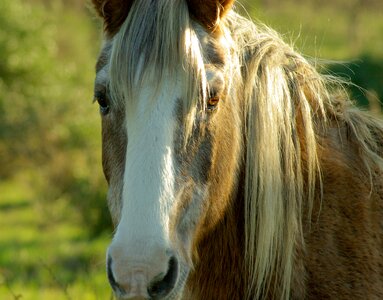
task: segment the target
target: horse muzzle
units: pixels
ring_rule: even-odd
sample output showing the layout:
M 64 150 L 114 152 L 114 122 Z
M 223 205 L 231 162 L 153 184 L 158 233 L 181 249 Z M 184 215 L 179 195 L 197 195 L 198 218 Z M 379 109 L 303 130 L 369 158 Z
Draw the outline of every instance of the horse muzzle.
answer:
M 107 261 L 107 273 L 110 284 L 114 292 L 118 299 L 141 300 L 147 299 L 156 300 L 164 299 L 172 292 L 176 285 L 179 275 L 180 269 L 177 257 L 170 251 L 164 251 L 153 256 L 156 259 L 136 259 L 132 257 L 121 257 L 119 254 L 123 253 L 110 247 L 108 252 Z

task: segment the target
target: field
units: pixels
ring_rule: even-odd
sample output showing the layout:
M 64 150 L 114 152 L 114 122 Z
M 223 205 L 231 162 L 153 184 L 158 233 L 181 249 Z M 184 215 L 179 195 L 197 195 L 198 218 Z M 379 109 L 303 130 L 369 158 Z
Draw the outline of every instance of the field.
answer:
M 92 105 L 92 86 L 94 67 L 101 40 L 100 25 L 84 1 L 36 0 L 1 0 L 0 6 L 0 79 L 0 300 L 66 299 L 110 299 L 111 295 L 105 273 L 105 251 L 113 232 L 105 202 L 106 186 L 102 174 L 100 156 L 100 127 L 97 105 Z M 374 109 L 377 114 L 382 109 L 377 99 L 383 97 L 383 9 L 374 7 L 381 2 L 370 1 L 361 9 L 350 4 L 360 2 L 336 0 L 331 4 L 321 5 L 314 1 L 286 1 L 282 4 L 271 1 L 250 1 L 241 1 L 248 14 L 281 32 L 286 40 L 319 64 L 326 62 L 327 68 L 323 72 L 335 72 L 351 80 L 364 89 L 350 87 L 351 92 L 360 105 Z M 327 64 L 332 59 L 343 63 Z
M 108 299 L 110 295 L 104 272 L 104 253 L 109 237 L 105 235 L 90 240 L 87 231 L 76 224 L 71 223 L 71 213 L 61 205 L 56 205 L 47 209 L 36 203 L 32 192 L 28 187 L 20 186 L 16 190 L 12 184 L 1 184 L 0 188 L 3 194 L 0 205 L 0 212 L 1 216 L 0 223 L 1 230 L 0 243 L 1 250 L 0 257 L 0 299 L 7 299 L 96 299 Z

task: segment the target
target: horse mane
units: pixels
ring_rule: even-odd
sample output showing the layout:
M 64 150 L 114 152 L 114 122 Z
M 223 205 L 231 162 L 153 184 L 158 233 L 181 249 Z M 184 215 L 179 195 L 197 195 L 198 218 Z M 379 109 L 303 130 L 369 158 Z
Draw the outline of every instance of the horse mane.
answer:
M 382 150 L 383 127 L 381 123 L 353 107 L 339 81 L 330 76 L 321 75 L 309 61 L 295 51 L 281 39 L 277 33 L 264 25 L 257 25 L 233 12 L 227 19 L 227 24 L 236 40 L 237 54 L 242 61 L 243 90 L 240 91 L 245 107 L 245 178 L 245 239 L 246 247 L 245 260 L 248 290 L 246 295 L 250 299 L 258 299 L 267 296 L 279 299 L 290 299 L 297 244 L 304 249 L 304 221 L 310 222 L 314 199 L 319 190 L 319 200 L 322 191 L 321 180 L 320 147 L 321 138 L 333 122 L 348 128 L 367 170 L 370 174 L 373 163 L 383 167 Z

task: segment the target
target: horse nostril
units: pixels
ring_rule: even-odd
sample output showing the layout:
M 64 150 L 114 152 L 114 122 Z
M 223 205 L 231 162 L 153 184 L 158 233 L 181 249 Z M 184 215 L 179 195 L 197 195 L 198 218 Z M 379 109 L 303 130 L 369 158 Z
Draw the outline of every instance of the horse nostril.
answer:
M 177 260 L 173 255 L 169 261 L 169 265 L 168 270 L 166 274 L 162 279 L 152 282 L 149 288 L 148 289 L 149 296 L 155 299 L 157 298 L 161 298 L 167 296 L 173 289 L 176 283 L 178 275 L 178 264 Z
M 112 269 L 112 259 L 109 255 L 108 257 L 107 264 L 107 273 L 108 279 L 110 283 L 110 284 L 114 291 L 120 290 L 118 291 L 122 292 L 122 290 L 116 281 L 113 274 Z

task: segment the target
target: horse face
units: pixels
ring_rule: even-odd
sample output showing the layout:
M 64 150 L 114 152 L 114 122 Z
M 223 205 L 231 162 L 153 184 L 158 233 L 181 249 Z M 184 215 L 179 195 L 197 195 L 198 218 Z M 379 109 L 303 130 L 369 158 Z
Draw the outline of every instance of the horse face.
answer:
M 108 251 L 108 268 L 110 280 L 116 291 L 129 296 L 165 295 L 184 284 L 179 278 L 185 279 L 190 267 L 199 241 L 222 219 L 235 183 L 234 179 L 238 161 L 238 151 L 240 140 L 239 116 L 233 106 L 237 105 L 229 94 L 229 86 L 225 66 L 226 47 L 217 40 L 204 43 L 205 54 L 216 64 L 205 64 L 209 88 L 209 96 L 205 108 L 198 108 L 191 135 L 186 142 L 184 118 L 187 114 L 183 108 L 182 92 L 185 88 L 185 83 L 182 79 L 182 73 L 163 78 L 161 85 L 155 90 L 151 87 L 156 86 L 155 78 L 147 78 L 134 101 L 127 100 L 123 107 L 112 107 L 108 93 L 110 44 L 106 44 L 99 60 L 97 77 L 95 87 L 95 95 L 99 102 L 102 119 L 103 161 L 104 172 L 109 185 L 108 200 L 111 213 L 117 228 L 113 241 Z M 200 28 L 199 35 L 202 41 L 207 41 L 207 33 Z
M 181 64 L 173 72 L 164 71 L 160 80 L 147 68 L 145 75 L 133 93 L 135 99 L 125 99 L 118 105 L 112 101 L 109 91 L 111 80 L 111 59 L 114 40 L 107 41 L 99 58 L 95 88 L 95 97 L 99 103 L 102 120 L 103 158 L 103 169 L 109 185 L 108 202 L 116 228 L 116 232 L 107 254 L 109 280 L 117 295 L 127 299 L 137 297 L 160 299 L 180 295 L 193 263 L 193 255 L 197 253 L 198 244 L 215 225 L 223 219 L 225 210 L 230 203 L 231 195 L 236 184 L 235 175 L 239 159 L 240 134 L 239 109 L 232 109 L 238 104 L 234 102 L 234 89 L 230 88 L 233 74 L 226 64 L 231 51 L 225 38 L 219 35 L 211 36 L 201 25 L 193 22 L 193 29 L 202 47 L 201 57 L 205 62 L 204 68 L 207 81 L 207 100 L 203 108 L 200 101 L 190 109 L 195 111 L 191 133 L 187 133 L 185 119 L 192 114 L 184 106 L 188 79 Z

